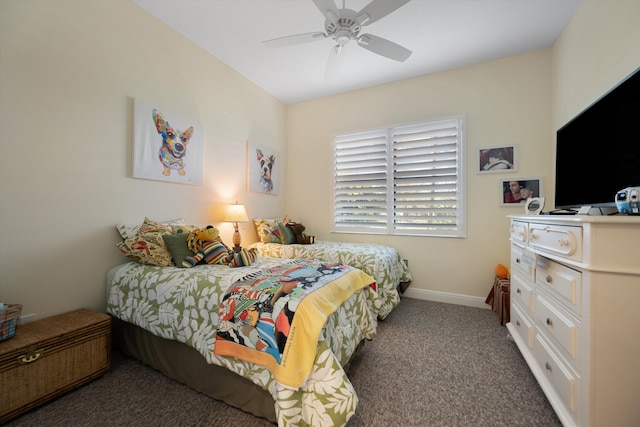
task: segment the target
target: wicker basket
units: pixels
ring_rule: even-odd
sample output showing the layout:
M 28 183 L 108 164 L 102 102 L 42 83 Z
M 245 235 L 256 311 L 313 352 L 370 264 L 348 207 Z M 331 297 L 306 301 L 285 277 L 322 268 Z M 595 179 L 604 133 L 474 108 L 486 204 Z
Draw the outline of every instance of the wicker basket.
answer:
M 17 327 L 20 314 L 23 306 L 19 304 L 4 304 L 4 310 L 0 310 L 0 341 L 8 339 L 14 336 L 16 332 Z

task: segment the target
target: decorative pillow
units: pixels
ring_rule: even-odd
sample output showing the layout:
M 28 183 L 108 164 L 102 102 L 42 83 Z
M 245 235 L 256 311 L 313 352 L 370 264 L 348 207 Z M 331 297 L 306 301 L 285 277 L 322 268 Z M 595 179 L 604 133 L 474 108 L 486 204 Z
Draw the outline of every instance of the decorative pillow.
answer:
M 193 225 L 171 225 L 171 230 L 173 234 L 181 233 L 185 233 L 188 234 L 192 231 L 193 231 L 199 228 L 198 227 Z
M 185 219 L 177 219 L 165 222 L 160 223 L 145 217 L 145 220 L 142 225 L 128 226 L 120 224 L 116 225 L 116 229 L 123 239 L 127 239 L 132 238 L 139 234 L 141 227 L 147 223 L 147 226 L 151 227 L 151 224 L 160 224 L 166 228 L 168 228 L 165 232 L 173 232 L 170 228 L 172 226 L 185 226 L 186 224 Z
M 281 243 L 286 245 L 293 244 L 297 243 L 297 239 L 292 229 L 289 227 L 283 224 L 279 224 L 280 231 Z
M 168 248 L 171 255 L 172 260 L 176 267 L 182 267 L 182 264 L 185 258 L 193 255 L 193 252 L 188 248 L 187 243 L 187 238 L 190 233 L 179 232 L 175 234 L 163 234 L 162 237 L 165 243 Z
M 139 235 L 151 233 L 163 233 L 172 232 L 171 228 L 170 226 L 166 226 L 159 222 L 146 217 L 141 225 L 137 234 Z
M 140 263 L 157 266 L 172 266 L 171 254 L 168 249 L 163 239 L 162 234 L 158 233 L 147 233 L 138 235 L 132 238 L 126 239 L 122 242 L 116 245 L 123 254 L 129 258 Z
M 254 223 L 256 228 L 257 233 L 261 241 L 265 243 L 281 243 L 280 230 L 279 224 L 284 224 L 286 218 L 281 218 L 281 217 L 269 219 L 259 218 L 254 219 Z

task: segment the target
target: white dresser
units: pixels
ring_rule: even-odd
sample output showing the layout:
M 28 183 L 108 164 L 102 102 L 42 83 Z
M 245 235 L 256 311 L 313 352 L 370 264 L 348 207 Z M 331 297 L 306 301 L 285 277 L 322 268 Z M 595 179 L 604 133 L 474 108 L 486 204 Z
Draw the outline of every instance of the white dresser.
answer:
M 511 216 L 511 314 L 507 328 L 564 426 L 624 427 L 640 425 L 640 217 L 620 216 L 531 216 Z

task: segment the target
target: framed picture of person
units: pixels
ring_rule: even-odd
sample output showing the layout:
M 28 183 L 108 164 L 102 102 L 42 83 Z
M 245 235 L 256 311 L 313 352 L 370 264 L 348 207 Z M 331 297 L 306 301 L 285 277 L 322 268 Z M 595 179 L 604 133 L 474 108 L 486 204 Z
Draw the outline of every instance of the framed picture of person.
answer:
M 496 147 L 479 148 L 478 152 L 478 168 L 477 173 L 483 174 L 486 173 L 498 173 L 513 172 L 517 171 L 516 164 L 516 146 L 500 146 Z
M 501 204 L 503 206 L 524 206 L 527 199 L 534 197 L 543 197 L 543 181 L 541 177 L 537 177 L 533 178 L 518 178 L 501 180 L 500 190 Z

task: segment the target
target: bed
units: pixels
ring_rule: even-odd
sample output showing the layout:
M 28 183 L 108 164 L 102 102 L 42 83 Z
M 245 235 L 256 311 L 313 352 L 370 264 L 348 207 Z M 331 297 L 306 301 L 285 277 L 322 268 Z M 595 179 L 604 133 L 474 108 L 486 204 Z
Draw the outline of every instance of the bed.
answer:
M 113 346 L 126 355 L 135 357 L 173 378 L 215 398 L 283 426 L 304 425 L 344 425 L 355 412 L 359 400 L 345 372 L 346 366 L 363 342 L 375 338 L 379 305 L 372 277 L 360 270 L 346 265 L 308 260 L 293 260 L 260 256 L 252 267 L 231 268 L 226 265 L 198 265 L 189 269 L 166 266 L 146 265 L 132 261 L 111 268 L 107 274 L 107 311 L 114 317 Z M 258 344 L 246 351 L 252 356 L 245 358 L 243 342 L 263 338 L 267 342 L 274 335 L 259 335 L 253 321 L 236 329 L 228 325 L 239 319 L 230 315 L 252 297 L 266 304 L 266 300 L 256 295 L 268 283 L 286 283 L 285 278 L 308 284 L 296 297 L 300 284 L 276 298 L 267 301 L 274 312 L 286 313 L 291 321 L 281 363 L 288 359 L 288 368 L 280 371 L 267 363 L 260 364 L 269 355 L 257 353 Z M 319 330 L 310 346 L 305 347 L 300 337 L 314 337 L 313 327 Z M 316 311 L 329 312 L 336 310 L 324 318 Z M 294 307 L 294 318 L 287 310 Z M 276 324 L 284 318 L 278 314 Z M 249 307 L 241 313 L 252 313 Z M 328 309 L 322 304 L 334 304 Z
M 291 244 L 285 244 L 261 241 L 250 245 L 257 248 L 259 256 L 290 258 L 301 258 L 321 260 L 346 264 L 360 269 L 375 279 L 377 284 L 380 309 L 377 314 L 380 319 L 385 319 L 389 314 L 400 302 L 400 292 L 404 292 L 413 278 L 405 261 L 396 249 L 389 246 L 377 244 L 352 243 L 332 241 L 317 241 L 311 245 Z

